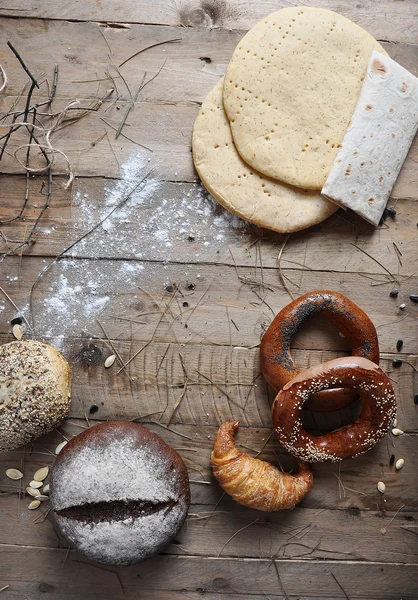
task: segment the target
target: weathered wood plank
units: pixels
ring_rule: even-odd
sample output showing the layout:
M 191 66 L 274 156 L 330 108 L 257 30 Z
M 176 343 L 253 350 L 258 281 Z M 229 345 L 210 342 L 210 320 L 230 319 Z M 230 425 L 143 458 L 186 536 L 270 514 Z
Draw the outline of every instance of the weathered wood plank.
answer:
M 177 2 L 164 0 L 102 0 L 98 2 L 91 0 L 74 0 L 70 3 L 59 0 L 53 3 L 46 0 L 15 0 L 0 8 L 0 15 L 49 19 L 64 19 L 80 21 L 100 21 L 159 24 L 176 26 L 205 28 L 248 29 L 264 16 L 281 8 L 294 5 L 288 0 L 262 0 L 252 5 L 250 12 L 246 0 L 238 0 L 202 2 L 198 0 L 181 0 Z M 333 0 L 304 0 L 300 5 L 321 7 L 336 11 L 362 26 L 378 39 L 409 42 L 415 43 L 418 35 L 416 12 L 416 3 L 412 0 L 407 0 L 400 3 L 395 0 L 385 0 L 378 3 L 358 2 L 354 4 L 348 0 L 339 1 Z
M 278 253 L 284 240 L 283 236 L 251 225 L 230 214 L 210 198 L 199 184 L 157 182 L 152 179 L 121 211 L 117 211 L 99 230 L 72 250 L 73 256 L 127 259 L 168 260 L 175 262 L 205 262 L 253 266 L 276 267 Z M 382 280 L 386 279 L 386 272 L 375 261 L 353 246 L 353 243 L 380 261 L 385 268 L 402 279 L 416 272 L 416 202 L 412 200 L 392 201 L 398 213 L 395 220 L 388 219 L 385 226 L 376 230 L 354 214 L 340 211 L 318 226 L 292 235 L 288 241 L 282 257 L 282 268 L 290 267 L 296 270 L 325 268 L 330 271 L 384 274 Z M 101 178 L 78 178 L 72 190 L 63 189 L 63 180 L 56 177 L 50 209 L 45 213 L 34 237 L 37 243 L 29 250 L 32 256 L 56 256 L 111 211 L 115 201 L 123 197 L 124 190 L 134 187 L 132 175 L 129 182 L 111 181 Z M 23 240 L 32 227 L 39 213 L 43 198 L 40 194 L 42 179 L 32 179 L 30 189 L 30 202 L 24 214 L 24 220 L 20 219 L 1 226 L 2 233 L 11 240 Z M 26 181 L 23 176 L 4 176 L 0 177 L 0 221 L 10 219 L 19 213 L 25 194 Z M 394 241 L 402 253 L 402 267 L 398 260 Z M 1 240 L 0 251 L 7 252 L 7 245 Z M 379 288 L 388 294 L 391 288 L 389 284 Z
M 359 600 L 393 600 L 397 599 L 412 600 L 416 599 L 416 580 L 418 569 L 416 564 L 397 564 L 326 561 L 315 562 L 302 560 L 276 561 L 281 581 L 271 560 L 210 558 L 178 556 L 158 556 L 143 564 L 121 569 L 104 569 L 86 562 L 71 551 L 63 567 L 63 562 L 66 552 L 41 548 L 26 548 L 5 546 L 0 549 L 3 568 L 12 589 L 15 583 L 21 591 L 39 593 L 39 586 L 47 584 L 46 590 L 55 593 L 60 600 L 77 597 L 113 599 L 126 597 L 125 593 L 131 596 L 162 599 L 175 598 L 194 598 L 199 596 L 189 596 L 189 592 L 206 596 L 206 592 L 227 598 L 227 593 L 236 598 L 251 597 L 260 598 L 276 594 L 275 598 L 297 597 L 305 600 L 325 598 L 344 599 L 343 588 L 347 597 Z M 179 595 L 168 595 L 174 592 Z
M 108 260 L 66 259 L 54 264 L 38 283 L 33 295 L 33 309 L 37 336 L 52 338 L 80 338 L 84 339 L 90 335 L 103 335 L 95 321 L 99 315 L 111 339 L 131 340 L 130 324 L 119 317 L 141 321 L 133 324 L 133 338 L 137 344 L 152 339 L 158 342 L 182 343 L 248 347 L 259 343 L 260 337 L 276 313 L 289 303 L 289 295 L 281 288 L 278 269 L 258 269 L 257 274 L 250 267 L 241 267 L 238 272 L 239 277 L 245 277 L 248 284 L 239 279 L 234 267 L 226 265 L 188 264 Z M 369 316 L 377 328 L 381 352 L 393 352 L 401 333 L 404 344 L 403 351 L 410 355 L 418 354 L 416 332 L 417 305 L 409 300 L 408 295 L 416 293 L 418 282 L 417 276 L 405 280 L 398 298 L 389 298 L 389 286 L 365 286 L 365 278 L 355 273 L 337 273 L 325 271 L 300 271 L 289 269 L 284 271 L 297 295 L 316 289 L 336 289 L 357 303 Z M 9 257 L 2 264 L 0 282 L 18 306 L 27 313 L 31 286 L 48 263 L 46 259 L 26 257 L 22 262 L 18 257 Z M 318 318 L 315 325 L 307 328 L 310 334 L 294 338 L 293 347 L 303 349 L 333 350 L 348 349 L 347 341 L 337 335 L 334 326 L 323 327 Z M 0 332 L 5 333 L 10 331 L 9 321 L 16 313 L 5 297 L 1 297 L 0 306 L 4 309 Z M 405 311 L 399 310 L 400 301 L 406 303 Z
M 140 102 L 135 104 L 135 109 L 131 113 L 123 130 L 124 135 L 115 140 L 114 131 L 120 124 L 126 103 L 111 104 L 108 100 L 98 112 L 90 112 L 78 122 L 69 126 L 52 140 L 68 157 L 74 173 L 79 176 L 110 177 L 115 178 L 122 177 L 126 168 L 130 169 L 132 174 L 140 173 L 144 174 L 152 169 L 153 178 L 160 181 L 197 182 L 198 178 L 193 166 L 191 151 L 191 138 L 193 125 L 199 109 L 198 104 Z M 392 192 L 393 198 L 416 198 L 418 182 L 418 138 L 416 136 Z M 23 173 L 23 169 L 13 157 L 14 151 L 28 141 L 23 131 L 14 133 L 8 145 L 9 154 L 4 156 L 0 166 L 0 173 L 15 174 Z M 54 170 L 55 174 L 65 174 L 67 168 L 64 160 L 57 154 Z M 0 112 L 7 112 L 13 101 L 13 97 L 0 98 Z M 80 106 L 88 106 L 89 100 L 82 100 Z M 66 100 L 66 106 L 75 98 Z M 150 151 L 138 146 L 144 144 Z M 6 133 L 6 129 L 2 127 L 0 133 Z M 101 120 L 102 115 L 107 124 Z
M 64 339 L 59 346 L 69 361 L 73 371 L 73 396 L 71 417 L 82 418 L 94 402 L 99 406 L 98 417 L 102 419 L 130 419 L 152 414 L 152 418 L 167 422 L 186 424 L 194 426 L 219 425 L 223 420 L 238 419 L 245 426 L 271 426 L 270 404 L 275 395 L 272 389 L 268 392 L 260 370 L 258 349 L 234 348 L 232 354 L 229 346 L 188 345 L 153 343 L 146 347 L 130 365 L 130 381 L 124 373 L 116 374 L 119 367 L 117 361 L 112 369 L 104 369 L 103 361 L 113 350 L 107 345 L 87 339 L 74 340 Z M 409 364 L 405 363 L 401 369 L 393 370 L 392 359 L 396 355 L 390 355 L 380 363 L 392 379 L 398 402 L 398 426 L 408 432 L 418 432 L 418 412 L 413 400 L 416 378 L 416 374 Z M 348 409 L 331 414 L 306 415 L 308 425 L 321 430 L 336 427 L 353 419 L 354 413 Z M 293 354 L 298 365 L 304 368 L 341 356 L 342 352 L 319 351 L 295 349 Z M 129 359 L 130 343 L 114 341 L 114 346 L 124 361 Z M 184 377 L 180 357 L 182 358 L 189 377 L 189 381 L 180 405 L 172 417 L 172 411 L 178 399 L 184 392 Z M 405 360 L 410 360 L 412 365 L 418 367 L 417 357 L 400 356 Z M 144 343 L 138 343 L 134 348 L 141 348 Z M 2 340 L 11 341 L 11 336 Z
M 164 549 L 164 554 L 207 556 L 252 557 L 256 547 L 259 558 L 303 558 L 309 560 L 326 559 L 378 561 L 385 562 L 415 562 L 418 555 L 418 538 L 414 535 L 417 513 L 402 510 L 398 513 L 369 511 L 353 508 L 346 510 L 337 510 L 298 508 L 294 510 L 265 514 L 240 507 L 226 496 L 216 507 L 208 505 L 192 504 L 187 521 L 174 542 Z M 65 540 L 61 540 L 54 530 L 53 518 L 50 513 L 44 521 L 40 511 L 32 512 L 26 509 L 28 499 L 21 499 L 19 508 L 17 493 L 0 499 L 3 520 L 1 544 L 55 548 L 67 547 Z M 228 541 L 238 530 L 252 523 L 251 528 L 245 533 L 239 534 Z M 48 505 L 43 505 L 42 512 L 48 510 Z M 38 517 L 39 523 L 33 522 Z
M 149 76 L 155 74 L 163 67 L 159 76 L 142 91 L 139 97 L 141 101 L 164 101 L 173 102 L 202 101 L 208 91 L 224 73 L 235 47 L 243 35 L 243 31 L 199 30 L 191 28 L 161 27 L 153 25 L 132 25 L 126 29 L 101 27 L 98 23 L 57 21 L 21 20 L 2 18 L 3 30 L 0 34 L 0 41 L 11 39 L 34 73 L 40 75 L 40 80 L 50 76 L 55 63 L 59 65 L 59 78 L 56 98 L 97 98 L 98 88 L 102 92 L 111 87 L 109 79 L 101 81 L 108 66 L 116 81 L 119 92 L 124 99 L 131 99 L 111 62 L 110 57 L 117 66 L 137 51 L 157 42 L 173 39 L 181 39 L 181 43 L 167 44 L 153 48 L 128 61 L 122 68 L 123 75 L 134 91 L 138 86 L 145 70 Z M 27 76 L 8 47 L 2 45 L 0 49 L 0 63 L 10 75 L 5 93 L 10 97 L 19 94 L 27 81 Z M 415 74 L 418 72 L 416 38 L 410 43 L 384 43 L 385 48 L 392 57 Z M 45 93 L 47 89 L 45 85 L 35 94 Z M 200 58 L 209 57 L 212 61 L 208 64 Z M 104 34 L 113 54 L 109 49 L 100 31 Z M 85 39 L 89 39 L 89 47 L 85 46 Z M 48 44 L 43 43 L 47 36 Z
M 417 435 L 412 433 L 397 437 L 389 435 L 369 452 L 355 459 L 345 460 L 339 465 L 325 463 L 314 465 L 314 487 L 300 505 L 299 509 L 332 510 L 356 507 L 361 510 L 381 513 L 401 511 L 406 513 L 418 510 L 418 501 L 416 495 L 418 476 L 415 466 L 418 458 Z M 188 467 L 191 484 L 193 505 L 208 505 L 209 512 L 222 496 L 222 490 L 211 474 L 210 457 L 217 430 L 216 426 L 170 424 L 169 429 L 148 419 L 143 421 L 147 427 L 159 434 L 164 440 L 178 450 Z M 34 470 L 46 464 L 52 465 L 54 458 L 53 451 L 63 438 L 59 433 L 55 432 L 22 449 L 0 454 L 0 491 L 16 493 L 20 486 L 5 477 L 5 469 L 13 467 L 18 468 L 27 475 L 25 481 L 31 481 Z M 254 453 L 264 447 L 272 427 L 242 427 L 237 436 L 237 445 L 247 452 Z M 260 457 L 289 471 L 295 464 L 294 459 L 279 446 L 275 438 L 270 438 Z M 60 427 L 60 431 L 69 439 L 86 427 L 86 422 L 69 419 Z M 402 470 L 398 472 L 388 464 L 391 453 L 406 460 Z M 217 509 L 230 511 L 245 510 L 226 497 Z M 376 483 L 381 480 L 388 486 L 384 495 L 377 491 Z M 382 527 L 386 527 L 390 519 L 382 519 Z M 21 511 L 25 510 L 26 502 L 25 498 L 21 503 Z M 249 512 L 249 517 L 255 513 Z M 382 544 L 385 539 L 382 535 Z
M 190 154 L 191 129 L 199 106 L 170 103 L 201 102 L 209 90 L 223 73 L 241 33 L 216 30 L 173 29 L 165 27 L 133 25 L 130 29 L 113 29 L 105 33 L 110 44 L 114 46 L 113 61 L 119 63 L 136 50 L 150 43 L 180 36 L 184 42 L 155 48 L 123 66 L 125 77 L 134 91 L 138 87 L 145 70 L 151 77 L 164 65 L 162 71 L 141 93 L 124 131 L 128 136 L 152 149 L 152 165 L 157 176 L 182 181 L 196 181 Z M 59 97 L 67 99 L 83 98 L 84 106 L 90 99 L 102 96 L 111 85 L 108 79 L 98 83 L 97 79 L 103 78 L 109 62 L 108 49 L 96 23 L 82 23 L 30 20 L 22 22 L 16 19 L 4 20 L 4 41 L 10 37 L 19 48 L 35 73 L 43 72 L 56 63 L 60 66 L 60 78 L 57 92 Z M 111 97 L 98 113 L 91 113 L 59 135 L 59 147 L 68 155 L 78 174 L 100 176 L 106 173 L 110 176 L 117 176 L 119 170 L 113 152 L 118 151 L 118 162 L 125 162 L 139 148 L 120 136 L 112 149 L 106 139 L 93 146 L 106 130 L 113 134 L 112 129 L 100 120 L 106 110 L 105 117 L 115 128 L 120 124 L 123 104 L 109 106 L 113 101 Z M 394 189 L 394 197 L 415 197 L 418 184 L 418 141 L 414 142 Z M 5 44 L 0 47 L 0 63 L 14 75 L 9 78 L 8 97 L 0 103 L 2 112 L 11 104 L 13 95 L 20 93 L 28 79 Z M 418 45 L 387 44 L 387 50 L 404 66 L 417 73 Z M 2 161 L 1 172 L 11 173 L 22 172 L 22 168 L 9 156 Z M 124 99 L 130 98 L 121 82 L 117 80 Z M 200 60 L 201 55 L 214 58 L 210 65 Z M 16 144 L 10 143 L 9 150 L 15 149 L 21 142 L 16 135 Z M 85 39 L 90 39 L 87 53 Z M 89 83 L 72 83 L 82 80 Z M 48 44 L 43 43 L 47 34 Z

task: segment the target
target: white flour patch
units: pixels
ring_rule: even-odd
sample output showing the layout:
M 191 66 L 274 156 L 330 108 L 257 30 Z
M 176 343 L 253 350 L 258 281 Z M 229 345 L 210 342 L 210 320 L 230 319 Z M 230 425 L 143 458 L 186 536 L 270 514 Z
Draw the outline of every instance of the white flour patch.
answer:
M 42 294 L 42 300 L 34 302 L 36 329 L 38 335 L 49 338 L 77 337 L 81 335 L 89 335 L 97 331 L 96 321 L 110 305 L 116 314 L 123 310 L 124 296 L 120 294 L 121 289 L 125 293 L 138 288 L 141 280 L 140 275 L 144 268 L 142 264 L 132 261 L 118 262 L 110 268 L 108 261 L 61 259 L 44 278 L 49 282 L 46 293 Z M 136 294 L 131 294 L 134 299 Z
M 120 208 L 116 207 L 142 180 L 151 167 L 147 153 L 139 152 L 128 159 L 121 167 L 121 179 L 109 181 L 103 191 L 91 192 L 91 181 L 79 181 L 72 202 L 72 215 L 76 222 L 70 239 L 73 241 L 91 229 L 112 211 L 116 209 L 98 228 L 78 243 L 43 276 L 37 286 L 33 299 L 34 317 L 37 337 L 53 344 L 57 349 L 65 351 L 64 339 L 101 334 L 95 321 L 102 316 L 126 314 L 127 297 L 134 307 L 143 294 L 139 290 L 154 268 L 152 261 L 164 261 L 168 270 L 170 262 L 182 261 L 186 257 L 188 262 L 212 260 L 218 248 L 224 250 L 231 240 L 247 233 L 249 224 L 224 210 L 208 193 L 202 185 L 185 183 L 163 183 L 150 178 L 141 183 Z M 17 273 L 13 272 L 5 276 L 12 286 L 18 279 Z M 42 229 L 42 234 L 50 235 L 55 225 Z M 30 316 L 27 307 L 22 306 L 25 315 Z M 43 269 L 50 261 L 42 261 Z
M 200 184 L 174 183 L 163 183 L 152 179 L 151 175 L 121 208 L 116 210 L 100 227 L 74 248 L 73 256 L 122 257 L 168 261 L 177 259 L 179 244 L 184 243 L 190 244 L 187 250 L 191 259 L 204 259 L 204 251 L 215 241 L 222 245 L 232 233 L 236 238 L 237 232 L 244 233 L 248 230 L 249 224 L 224 210 Z M 148 158 L 140 154 L 130 157 L 121 167 L 122 179 L 107 186 L 104 190 L 104 201 L 98 210 L 97 199 L 90 200 L 89 194 L 79 190 L 75 195 L 74 203 L 81 216 L 81 225 L 91 227 L 111 211 L 121 200 L 142 178 L 146 172 Z

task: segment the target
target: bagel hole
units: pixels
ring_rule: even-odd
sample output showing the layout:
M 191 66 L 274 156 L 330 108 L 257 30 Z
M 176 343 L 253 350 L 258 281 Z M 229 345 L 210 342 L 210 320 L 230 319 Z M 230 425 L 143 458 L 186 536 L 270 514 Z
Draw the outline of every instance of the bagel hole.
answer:
M 312 411 L 307 408 L 301 410 L 301 416 L 302 424 L 306 431 L 315 437 L 324 435 L 341 427 L 354 423 L 360 416 L 362 408 L 362 402 L 360 397 L 349 406 L 335 411 L 324 412 Z
M 300 368 L 306 368 L 338 357 L 333 351 L 339 352 L 339 356 L 351 354 L 351 349 L 350 342 L 340 334 L 339 328 L 332 322 L 328 320 L 320 314 L 316 313 L 301 325 L 291 341 L 291 346 L 292 350 L 304 350 L 318 349 L 322 351 L 314 354 L 319 356 L 317 360 L 310 360 L 308 364 L 299 364 L 297 355 L 293 358 Z

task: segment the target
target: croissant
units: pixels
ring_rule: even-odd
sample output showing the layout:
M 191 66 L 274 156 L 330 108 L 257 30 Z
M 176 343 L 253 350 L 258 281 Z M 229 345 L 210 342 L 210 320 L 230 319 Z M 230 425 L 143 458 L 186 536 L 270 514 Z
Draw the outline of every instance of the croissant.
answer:
M 242 505 L 264 511 L 274 511 L 294 508 L 306 495 L 312 487 L 313 477 L 311 468 L 304 463 L 298 461 L 299 472 L 295 475 L 284 473 L 269 463 L 252 457 L 235 449 L 234 434 L 239 428 L 239 421 L 223 423 L 217 434 L 211 459 L 214 474 L 223 489 L 236 501 Z

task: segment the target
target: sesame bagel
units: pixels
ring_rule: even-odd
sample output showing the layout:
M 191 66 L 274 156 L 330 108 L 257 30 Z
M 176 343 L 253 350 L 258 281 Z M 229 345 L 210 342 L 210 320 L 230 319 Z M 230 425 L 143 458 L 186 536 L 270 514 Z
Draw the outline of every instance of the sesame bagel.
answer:
M 261 366 L 264 377 L 271 386 L 278 391 L 298 373 L 299 369 L 291 356 L 290 347 L 293 338 L 303 323 L 315 316 L 320 314 L 335 323 L 344 336 L 351 343 L 351 355 L 365 358 L 377 364 L 379 363 L 379 347 L 376 329 L 366 313 L 358 306 L 348 298 L 337 292 L 325 290 L 319 290 L 305 294 L 284 307 L 276 316 L 261 340 L 260 351 Z M 327 411 L 341 409 L 350 404 L 359 397 L 354 390 L 346 388 L 323 391 L 312 396 L 306 407 L 316 411 Z
M 0 347 L 0 451 L 12 450 L 47 433 L 57 427 L 67 415 L 70 409 L 71 387 L 70 366 L 60 353 L 53 347 L 34 340 L 11 342 Z
M 281 389 L 273 404 L 272 411 L 273 426 L 282 445 L 294 456 L 301 460 L 308 462 L 338 461 L 360 455 L 374 446 L 388 431 L 396 416 L 396 400 L 392 385 L 388 377 L 380 367 L 368 360 L 358 357 L 348 357 L 332 360 L 301 372 Z M 342 386 L 356 390 L 362 399 L 362 410 L 359 418 L 355 423 L 342 427 L 322 436 L 314 436 L 307 432 L 302 425 L 301 412 L 303 405 L 311 394 L 322 390 Z

